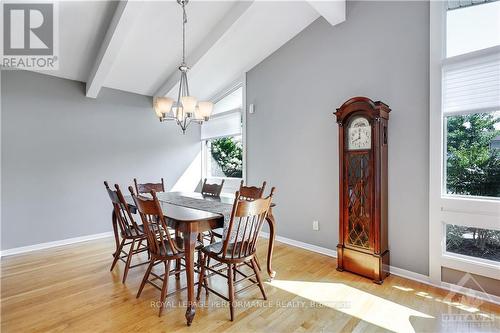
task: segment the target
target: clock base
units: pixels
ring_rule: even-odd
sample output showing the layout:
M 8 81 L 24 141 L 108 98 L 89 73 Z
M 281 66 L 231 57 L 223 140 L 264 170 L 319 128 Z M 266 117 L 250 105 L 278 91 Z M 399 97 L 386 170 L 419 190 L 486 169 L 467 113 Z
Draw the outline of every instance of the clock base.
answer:
M 340 243 L 337 247 L 338 258 L 337 259 L 337 271 L 347 271 L 372 279 L 374 283 L 382 284 L 384 280 L 389 274 L 389 262 L 390 254 L 388 250 L 381 254 L 369 253 L 364 251 L 346 247 Z

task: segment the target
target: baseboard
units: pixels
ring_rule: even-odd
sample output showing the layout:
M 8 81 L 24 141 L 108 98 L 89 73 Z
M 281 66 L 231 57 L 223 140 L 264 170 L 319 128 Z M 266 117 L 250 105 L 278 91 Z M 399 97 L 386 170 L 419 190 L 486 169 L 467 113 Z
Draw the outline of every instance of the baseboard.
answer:
M 426 284 L 431 284 L 429 276 L 414 272 L 400 268 L 392 266 L 391 265 L 389 269 L 391 274 L 395 275 L 412 280 Z
M 392 266 L 389 269 L 391 274 L 407 279 L 429 285 L 452 292 L 458 293 L 500 305 L 500 297 L 475 290 L 444 282 L 438 285 L 431 282 L 430 277 L 425 275 L 400 268 Z M 326 248 L 299 241 L 280 236 L 276 236 L 275 240 L 283 243 L 289 245 L 325 255 L 335 258 L 337 258 L 337 254 L 336 250 Z M 261 237 L 268 239 L 270 234 L 266 232 L 261 232 Z
M 326 248 L 299 241 L 280 236 L 276 236 L 275 239 L 277 241 L 300 248 L 325 255 L 336 258 L 337 256 L 336 250 Z M 261 235 L 264 238 L 268 239 L 269 237 L 269 233 L 265 232 L 261 232 L 260 236 Z
M 45 249 L 61 246 L 82 242 L 103 238 L 110 237 L 114 234 L 111 232 L 105 232 L 103 233 L 95 234 L 77 237 L 62 240 L 43 243 L 28 246 L 13 248 L 1 251 L 0 252 L 0 257 L 8 256 L 30 252 Z

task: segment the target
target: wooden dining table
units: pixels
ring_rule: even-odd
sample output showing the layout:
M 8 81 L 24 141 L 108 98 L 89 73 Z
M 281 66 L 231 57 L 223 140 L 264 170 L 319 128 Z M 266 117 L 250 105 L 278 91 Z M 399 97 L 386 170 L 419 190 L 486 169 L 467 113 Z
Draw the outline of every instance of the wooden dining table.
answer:
M 199 233 L 218 228 L 222 228 L 224 224 L 224 214 L 215 212 L 213 209 L 205 210 L 192 208 L 172 203 L 172 200 L 162 200 L 162 194 L 160 191 L 157 195 L 161 205 L 163 213 L 170 227 L 174 228 L 182 234 L 184 242 L 187 288 L 188 299 L 186 312 L 185 316 L 187 321 L 187 325 L 190 326 L 195 315 L 196 305 L 194 289 L 195 283 L 194 275 L 195 253 L 195 249 Z M 201 193 L 193 192 L 165 192 L 165 198 L 167 195 L 170 199 L 174 196 L 181 198 L 206 200 L 208 207 L 210 201 L 219 206 L 226 204 L 232 206 L 234 201 L 234 197 L 227 196 L 213 197 L 205 197 Z M 269 228 L 269 236 L 267 258 L 267 271 L 271 279 L 275 277 L 276 273 L 272 268 L 272 257 L 276 230 L 275 220 L 271 208 L 266 218 Z M 116 247 L 118 250 L 120 242 L 118 231 L 117 219 L 113 210 L 112 219 Z M 131 196 L 126 196 L 126 200 L 132 211 L 136 210 L 135 204 Z

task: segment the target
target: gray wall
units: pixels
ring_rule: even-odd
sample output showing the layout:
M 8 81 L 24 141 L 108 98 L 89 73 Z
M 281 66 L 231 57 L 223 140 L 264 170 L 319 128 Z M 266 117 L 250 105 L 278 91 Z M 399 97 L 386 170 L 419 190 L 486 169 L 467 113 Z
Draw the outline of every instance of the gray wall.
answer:
M 111 230 L 111 206 L 103 185 L 104 180 L 120 184 L 123 190 L 132 182 L 133 176 L 145 181 L 154 181 L 164 177 L 170 189 L 199 151 L 199 132 L 193 126 L 184 137 L 174 124 L 162 124 L 157 121 L 151 108 L 151 98 L 104 88 L 96 100 L 85 97 L 83 83 L 23 71 L 2 71 L 1 89 L 2 95 L 1 135 L 2 141 L 2 211 L 1 250 L 6 249 L 104 232 Z
M 389 236 L 391 255 L 391 265 L 423 274 L 428 274 L 428 181 L 429 29 L 429 5 L 425 2 L 347 2 L 347 21 L 333 28 L 321 17 L 247 74 L 247 103 L 255 103 L 256 113 L 247 117 L 247 135 L 248 179 L 250 183 L 259 183 L 264 179 L 277 188 L 276 201 L 279 206 L 275 209 L 279 235 L 324 247 L 334 249 L 338 241 L 338 133 L 333 111 L 349 98 L 355 96 L 365 96 L 386 102 L 392 109 L 389 124 Z M 312 231 L 312 220 L 320 220 L 320 231 Z

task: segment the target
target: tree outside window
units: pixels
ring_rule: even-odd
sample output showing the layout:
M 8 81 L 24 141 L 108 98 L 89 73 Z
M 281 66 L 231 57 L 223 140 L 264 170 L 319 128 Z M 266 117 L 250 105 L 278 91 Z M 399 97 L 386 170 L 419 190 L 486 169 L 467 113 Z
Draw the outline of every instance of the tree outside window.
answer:
M 448 194 L 490 197 L 500 197 L 500 129 L 500 118 L 497 111 L 493 113 L 480 113 L 447 117 L 446 184 Z M 447 224 L 446 229 L 446 251 L 492 260 L 500 261 L 500 231 Z
M 240 135 L 236 137 L 224 137 L 211 140 L 209 145 L 209 149 L 211 157 L 211 167 L 213 176 L 227 177 L 242 178 L 243 158 L 243 147 Z

